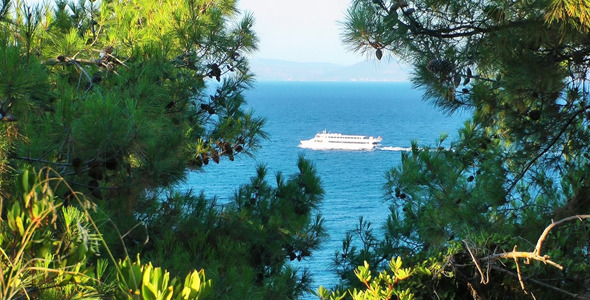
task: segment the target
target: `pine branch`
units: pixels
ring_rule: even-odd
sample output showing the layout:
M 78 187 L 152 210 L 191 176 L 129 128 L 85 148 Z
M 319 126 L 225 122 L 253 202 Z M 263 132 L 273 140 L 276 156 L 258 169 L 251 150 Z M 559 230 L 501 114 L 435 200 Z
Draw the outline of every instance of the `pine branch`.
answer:
M 575 299 L 577 299 L 590 300 L 590 298 L 581 295 L 575 294 L 546 283 L 527 277 L 521 277 L 523 281 L 531 282 L 532 283 L 551 289 L 569 296 Z M 514 277 L 518 277 L 518 274 L 515 273 L 502 268 L 497 266 L 492 266 L 492 269 L 509 275 Z
M 89 59 L 71 58 L 60 56 L 61 57 L 46 60 L 42 62 L 40 62 L 44 65 L 52 65 L 50 66 L 57 65 L 69 64 L 88 65 L 100 65 L 101 63 L 101 59 Z
M 65 167 L 71 166 L 71 164 L 69 163 L 62 163 L 46 160 L 36 158 L 26 157 L 13 157 L 14 159 L 32 162 L 36 162 L 45 164 L 49 164 L 58 166 Z
M 579 220 L 590 219 L 590 215 L 578 215 L 565 218 L 556 222 L 552 222 L 544 231 L 541 235 L 538 240 L 534 252 L 528 252 L 516 251 L 516 245 L 513 251 L 491 255 L 480 259 L 482 261 L 491 261 L 499 259 L 514 259 L 523 258 L 527 260 L 527 264 L 530 259 L 540 261 L 546 264 L 549 264 L 563 271 L 563 266 L 560 265 L 550 260 L 548 255 L 542 255 L 540 254 L 542 246 L 546 238 L 551 230 L 556 227 L 564 223 L 574 220 Z
M 504 272 L 518 278 L 521 287 L 525 294 L 528 293 L 525 288 L 524 282 L 528 281 L 550 288 L 578 299 L 588 299 L 558 288 L 527 277 L 523 277 L 521 271 L 518 259 L 525 259 L 525 263 L 529 264 L 531 259 L 543 262 L 543 263 L 551 265 L 561 270 L 565 269 L 561 265 L 549 259 L 549 256 L 540 254 L 543 244 L 551 230 L 569 221 L 578 220 L 590 219 L 590 215 L 578 215 L 574 216 L 571 216 L 552 223 L 544 229 L 538 240 L 535 248 L 533 252 L 517 251 L 517 245 L 514 246 L 513 251 L 495 254 L 478 259 L 474 254 L 468 245 L 466 240 L 462 241 L 464 246 L 467 250 L 481 277 L 481 283 L 485 284 L 489 284 L 489 276 L 485 275 L 481 266 L 480 262 L 486 262 L 492 269 Z M 514 273 L 490 264 L 491 262 L 500 259 L 514 259 L 518 273 Z
M 550 143 L 539 153 L 530 161 L 526 164 L 524 168 L 516 177 L 508 189 L 507 188 L 506 194 L 509 194 L 516 186 L 519 181 L 524 177 L 527 172 L 533 165 L 537 161 L 544 155 L 557 143 L 560 138 L 565 132 L 568 127 L 573 124 L 576 118 L 581 114 L 590 109 L 590 105 L 582 108 L 575 112 L 560 130 Z
M 548 255 L 538 255 L 533 252 L 516 251 L 516 246 L 513 251 L 491 255 L 480 259 L 480 260 L 485 261 L 491 261 L 499 259 L 515 259 L 522 258 L 528 260 L 532 259 L 535 260 L 540 261 L 546 264 L 549 264 L 563 271 L 563 266 L 560 265 L 550 260 Z
M 400 24 L 410 29 L 411 33 L 414 35 L 420 35 L 443 39 L 450 39 L 466 37 L 470 37 L 479 34 L 486 34 L 512 28 L 530 26 L 535 23 L 544 24 L 534 20 L 524 20 L 505 24 L 486 27 L 479 27 L 472 25 L 462 25 L 455 27 L 451 27 L 435 29 L 430 29 L 420 26 L 416 26 L 417 22 L 414 17 L 407 14 L 405 14 L 411 22 L 409 24 L 399 21 Z
M 102 186 L 98 186 L 98 187 L 70 180 L 67 181 L 67 182 L 73 185 L 74 185 L 86 188 L 93 190 L 93 189 L 106 190 L 115 190 L 126 189 L 132 187 L 132 185 L 130 184 L 126 185 L 106 187 Z
M 590 215 L 577 215 L 575 216 L 571 216 L 563 219 L 556 222 L 552 222 L 544 231 L 540 237 L 533 252 L 536 255 L 540 255 L 541 250 L 543 243 L 545 240 L 550 231 L 554 228 L 561 225 L 561 224 L 574 220 L 579 220 L 590 219 Z

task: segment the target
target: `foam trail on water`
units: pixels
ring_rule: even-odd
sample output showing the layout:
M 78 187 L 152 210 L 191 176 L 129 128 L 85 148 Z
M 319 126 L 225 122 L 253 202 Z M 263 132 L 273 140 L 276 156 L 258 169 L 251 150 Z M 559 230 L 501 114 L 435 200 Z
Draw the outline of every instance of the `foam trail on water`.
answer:
M 411 151 L 411 147 L 398 147 L 387 146 L 383 147 L 379 147 L 378 149 L 380 150 L 387 151 Z
M 378 147 L 375 149 L 386 151 L 409 152 L 413 149 L 410 147 L 398 147 L 386 146 L 384 147 Z M 419 150 L 423 150 L 427 149 L 429 151 L 436 151 L 441 150 L 450 151 L 454 151 L 454 149 L 452 148 L 445 148 L 439 147 L 441 148 L 418 148 Z

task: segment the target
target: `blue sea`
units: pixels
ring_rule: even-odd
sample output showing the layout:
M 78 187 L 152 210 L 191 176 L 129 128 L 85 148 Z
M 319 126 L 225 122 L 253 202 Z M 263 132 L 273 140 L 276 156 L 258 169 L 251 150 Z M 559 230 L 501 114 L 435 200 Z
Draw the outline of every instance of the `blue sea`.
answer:
M 378 229 L 386 221 L 390 206 L 384 199 L 385 172 L 400 163 L 402 151 L 407 151 L 414 140 L 423 145 L 435 145 L 443 132 L 449 135 L 446 146 L 457 136 L 457 131 L 468 117 L 467 113 L 447 116 L 422 99 L 422 92 L 413 88 L 408 82 L 258 82 L 246 95 L 248 105 L 257 115 L 267 119 L 265 130 L 270 136 L 253 158 L 243 155 L 232 162 L 226 160 L 218 165 L 210 163 L 202 172 L 191 173 L 185 187 L 198 191 L 203 190 L 208 197 L 217 197 L 220 204 L 227 203 L 239 186 L 247 183 L 255 174 L 256 165 L 265 164 L 269 169 L 269 182 L 273 182 L 274 174 L 279 171 L 286 175 L 295 173 L 298 156 L 302 154 L 315 164 L 325 191 L 325 196 L 320 209 L 330 236 L 321 249 L 312 254 L 312 258 L 295 263 L 296 267 L 309 267 L 314 279 L 314 290 L 320 285 L 331 287 L 339 281 L 332 269 L 334 253 L 340 249 L 346 233 L 357 225 L 360 217 L 372 222 L 373 228 Z M 346 134 L 382 136 L 382 146 L 372 151 L 339 151 L 313 150 L 298 148 L 299 140 L 312 138 L 315 134 L 323 130 Z

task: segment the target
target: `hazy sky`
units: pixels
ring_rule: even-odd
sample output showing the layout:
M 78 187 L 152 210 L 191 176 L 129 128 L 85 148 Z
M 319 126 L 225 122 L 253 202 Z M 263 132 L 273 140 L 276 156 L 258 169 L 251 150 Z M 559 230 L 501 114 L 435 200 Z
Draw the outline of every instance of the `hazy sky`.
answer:
M 239 0 L 238 5 L 242 10 L 252 12 L 256 21 L 254 29 L 260 39 L 259 51 L 252 56 L 256 57 L 301 62 L 326 62 L 350 65 L 367 59 L 359 54 L 348 51 L 341 41 L 341 26 L 338 22 L 343 22 L 346 10 L 351 0 Z

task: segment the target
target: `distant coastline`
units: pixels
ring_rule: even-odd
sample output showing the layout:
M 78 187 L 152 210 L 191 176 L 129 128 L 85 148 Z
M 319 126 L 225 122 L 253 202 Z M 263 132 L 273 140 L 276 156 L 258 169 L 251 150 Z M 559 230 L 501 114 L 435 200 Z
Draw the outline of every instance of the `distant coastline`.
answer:
M 408 81 L 409 68 L 394 61 L 365 61 L 349 66 L 327 63 L 303 63 L 269 59 L 253 58 L 251 61 L 251 71 L 255 74 L 258 81 L 327 81 L 344 82 L 348 81 L 379 82 L 401 82 Z

